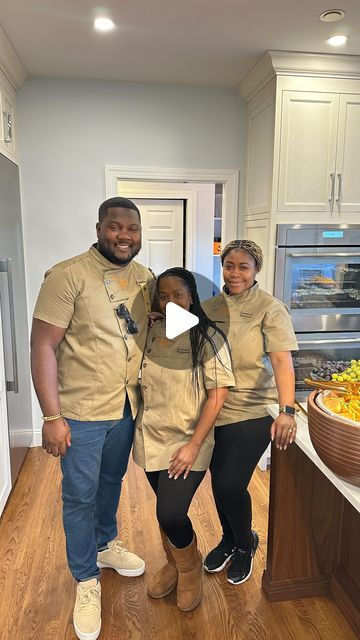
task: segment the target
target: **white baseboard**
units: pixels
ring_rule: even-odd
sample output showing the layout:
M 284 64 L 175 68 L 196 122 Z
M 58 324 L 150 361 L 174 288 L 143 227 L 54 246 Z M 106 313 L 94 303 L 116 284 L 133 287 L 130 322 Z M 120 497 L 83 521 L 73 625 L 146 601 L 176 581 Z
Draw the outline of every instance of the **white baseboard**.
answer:
M 42 444 L 42 431 L 36 430 L 33 433 L 33 438 L 31 446 L 34 447 L 43 445 Z
M 29 446 L 29 442 L 32 442 L 33 438 L 33 430 L 21 430 L 17 430 L 19 431 L 13 430 L 9 433 L 10 447 L 13 448 L 27 446 Z

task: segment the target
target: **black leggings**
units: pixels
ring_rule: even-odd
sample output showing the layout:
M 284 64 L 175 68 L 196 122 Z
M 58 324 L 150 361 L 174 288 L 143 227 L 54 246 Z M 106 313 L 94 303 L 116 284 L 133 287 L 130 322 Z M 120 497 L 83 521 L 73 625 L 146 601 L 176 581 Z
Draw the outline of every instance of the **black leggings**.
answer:
M 233 544 L 240 548 L 245 549 L 251 545 L 251 533 L 252 513 L 251 498 L 247 488 L 256 465 L 269 443 L 270 439 L 270 428 L 273 421 L 273 417 L 267 416 L 266 417 L 243 421 L 215 428 L 215 446 L 210 467 L 211 472 L 213 493 L 224 536 Z
M 183 474 L 176 480 L 168 478 L 168 470 L 159 470 L 161 471 L 145 472 L 148 480 L 157 497 L 156 513 L 159 524 L 173 545 L 178 548 L 183 548 L 189 545 L 192 541 L 194 533 L 191 521 L 187 514 L 193 497 L 204 476 L 207 471 L 190 471 L 188 476 L 184 481 Z

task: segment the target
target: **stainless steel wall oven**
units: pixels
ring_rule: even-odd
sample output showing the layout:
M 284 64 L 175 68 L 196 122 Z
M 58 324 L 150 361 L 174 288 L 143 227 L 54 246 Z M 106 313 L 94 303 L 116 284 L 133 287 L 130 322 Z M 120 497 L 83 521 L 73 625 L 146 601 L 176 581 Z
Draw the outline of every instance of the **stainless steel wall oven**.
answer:
M 299 352 L 293 355 L 296 377 L 297 397 L 303 397 L 308 390 L 303 380 L 307 377 L 313 368 L 321 365 L 328 360 L 347 360 L 360 358 L 360 225 L 321 225 L 300 224 L 296 225 L 278 225 L 277 231 L 275 281 L 274 292 L 276 297 L 284 301 L 290 310 L 299 345 Z

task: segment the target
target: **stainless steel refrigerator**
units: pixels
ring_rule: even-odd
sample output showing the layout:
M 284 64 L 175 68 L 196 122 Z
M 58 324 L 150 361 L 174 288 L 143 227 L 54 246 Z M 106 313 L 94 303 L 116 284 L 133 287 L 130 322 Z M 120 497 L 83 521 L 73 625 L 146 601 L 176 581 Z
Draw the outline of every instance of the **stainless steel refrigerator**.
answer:
M 2 338 L 4 354 L 6 386 L 7 416 L 10 452 L 12 486 L 16 479 L 23 461 L 32 439 L 31 391 L 29 357 L 29 339 L 24 260 L 22 223 L 20 197 L 19 170 L 17 166 L 0 153 L 0 301 L 2 324 Z

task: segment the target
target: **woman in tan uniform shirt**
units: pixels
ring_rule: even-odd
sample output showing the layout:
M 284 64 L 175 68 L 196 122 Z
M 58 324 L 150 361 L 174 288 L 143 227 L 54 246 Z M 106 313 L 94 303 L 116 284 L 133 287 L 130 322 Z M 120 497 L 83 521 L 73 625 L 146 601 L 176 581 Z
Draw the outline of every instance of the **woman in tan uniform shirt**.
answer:
M 133 454 L 136 463 L 144 468 L 157 499 L 157 514 L 163 545 L 168 562 L 150 581 L 148 588 L 149 595 L 158 599 L 170 593 L 177 584 L 177 604 L 182 611 L 190 611 L 198 605 L 202 596 L 202 559 L 197 547 L 196 538 L 191 522 L 187 514 L 192 499 L 209 466 L 213 448 L 213 426 L 228 392 L 228 388 L 234 384 L 229 347 L 225 336 L 207 317 L 201 307 L 193 274 L 181 268 L 172 268 L 160 275 L 157 284 L 160 308 L 163 314 L 168 302 L 173 302 L 199 317 L 199 324 L 170 341 L 165 335 L 165 318 L 156 322 L 149 332 L 142 368 L 141 383 L 143 400 L 136 424 Z
M 235 388 L 230 391 L 216 422 L 215 435 L 215 446 L 211 463 L 212 485 L 218 513 L 223 529 L 223 537 L 218 546 L 209 553 L 204 562 L 205 569 L 210 572 L 220 571 L 230 562 L 227 572 L 228 581 L 234 584 L 241 584 L 251 576 L 253 559 L 258 543 L 258 534 L 251 529 L 252 514 L 251 500 L 247 487 L 259 459 L 267 447 L 271 436 L 279 449 L 285 450 L 295 437 L 294 400 L 295 387 L 291 351 L 298 348 L 288 311 L 284 304 L 258 287 L 255 278 L 262 266 L 263 258 L 261 249 L 251 240 L 234 240 L 226 246 L 221 255 L 225 285 L 223 293 L 207 301 L 203 306 L 208 316 L 222 327 L 227 334 L 231 349 L 235 379 Z M 279 415 L 274 422 L 267 412 L 267 405 L 279 402 Z

